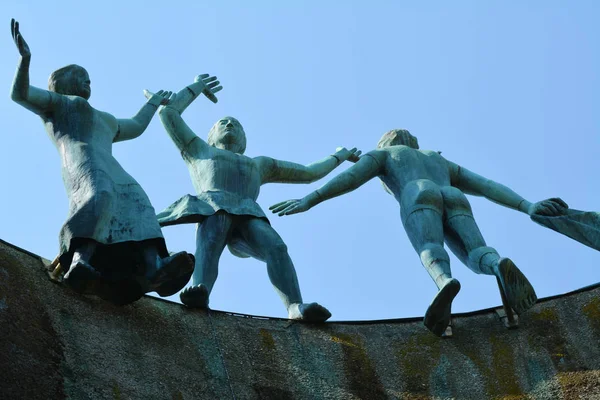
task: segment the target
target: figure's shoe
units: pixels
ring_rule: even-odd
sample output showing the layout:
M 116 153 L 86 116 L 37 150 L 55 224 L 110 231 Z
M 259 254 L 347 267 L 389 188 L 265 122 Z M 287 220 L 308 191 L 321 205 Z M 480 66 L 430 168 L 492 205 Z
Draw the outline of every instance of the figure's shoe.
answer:
M 531 284 L 525 276 L 509 258 L 500 258 L 495 269 L 495 274 L 498 279 L 501 289 L 504 293 L 508 305 L 519 314 L 523 313 L 533 306 L 537 300 L 537 296 Z
M 288 318 L 295 320 L 301 320 L 307 322 L 323 322 L 331 317 L 331 313 L 324 307 L 317 303 L 313 302 L 314 303 L 299 303 L 291 304 L 288 308 Z
M 185 252 L 180 252 L 163 259 L 159 268 L 150 279 L 150 291 L 156 291 L 161 297 L 170 296 L 181 290 L 189 281 L 194 270 L 194 256 Z
M 97 284 L 101 277 L 100 273 L 88 263 L 82 260 L 79 260 L 71 264 L 69 270 L 65 275 L 63 281 L 64 283 L 77 292 L 83 294 L 96 294 Z
M 460 282 L 456 279 L 453 278 L 446 283 L 438 292 L 425 313 L 424 324 L 431 332 L 438 336 L 442 336 L 450 322 L 452 301 L 458 293 L 461 287 Z
M 188 307 L 193 308 L 198 308 L 207 309 L 209 302 L 209 295 L 208 288 L 204 284 L 200 284 L 195 286 L 190 286 L 183 290 L 180 294 L 180 299 L 182 303 Z

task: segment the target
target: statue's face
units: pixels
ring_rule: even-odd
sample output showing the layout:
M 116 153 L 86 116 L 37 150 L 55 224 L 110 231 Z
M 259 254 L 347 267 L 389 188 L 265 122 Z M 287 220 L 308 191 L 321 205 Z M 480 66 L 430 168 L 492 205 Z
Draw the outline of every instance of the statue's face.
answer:
M 77 91 L 76 95 L 85 98 L 86 100 L 90 98 L 91 94 L 91 81 L 89 75 L 85 69 L 81 69 L 76 75 L 75 79 L 77 80 L 76 85 Z
M 245 138 L 245 134 L 242 126 L 234 117 L 224 117 L 218 121 L 213 128 L 213 139 L 215 147 L 221 148 L 229 151 L 238 152 L 238 149 Z

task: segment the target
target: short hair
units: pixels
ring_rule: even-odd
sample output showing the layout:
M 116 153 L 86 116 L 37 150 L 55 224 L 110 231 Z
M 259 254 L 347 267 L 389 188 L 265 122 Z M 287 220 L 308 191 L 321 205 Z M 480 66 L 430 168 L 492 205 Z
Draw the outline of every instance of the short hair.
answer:
M 51 74 L 48 80 L 48 90 L 65 95 L 78 95 L 77 80 L 73 79 L 79 73 L 87 73 L 86 69 L 76 64 L 70 64 L 55 71 Z
M 240 122 L 236 118 L 228 116 L 224 117 L 219 119 L 211 128 L 208 135 L 207 142 L 210 146 L 216 147 L 215 130 L 219 121 L 220 121 L 226 118 L 237 122 L 242 133 L 242 138 L 241 136 L 240 141 L 238 144 L 238 151 L 233 151 L 242 155 L 246 149 L 246 136 L 243 127 Z
M 418 139 L 412 135 L 408 130 L 402 129 L 395 129 L 387 132 L 382 136 L 378 143 L 377 148 L 381 148 L 386 147 L 397 145 L 404 145 L 410 147 L 414 149 L 419 149 Z

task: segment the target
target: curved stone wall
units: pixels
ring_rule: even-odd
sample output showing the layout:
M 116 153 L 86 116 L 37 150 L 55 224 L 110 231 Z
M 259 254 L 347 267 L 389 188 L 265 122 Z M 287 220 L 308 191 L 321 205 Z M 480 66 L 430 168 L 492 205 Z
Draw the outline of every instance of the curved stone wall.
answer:
M 0 399 L 309 399 L 481 399 L 494 398 L 517 399 L 600 399 L 600 284 L 569 294 L 541 300 L 521 321 L 519 329 L 507 330 L 494 309 L 453 316 L 454 334 L 452 338 L 440 339 L 429 333 L 417 318 L 366 322 L 336 322 L 317 325 L 304 324 L 281 319 L 255 317 L 215 311 L 208 312 L 189 310 L 181 305 L 147 297 L 129 306 L 116 307 L 97 299 L 83 297 L 49 281 L 41 258 L 4 242 L 0 242 Z

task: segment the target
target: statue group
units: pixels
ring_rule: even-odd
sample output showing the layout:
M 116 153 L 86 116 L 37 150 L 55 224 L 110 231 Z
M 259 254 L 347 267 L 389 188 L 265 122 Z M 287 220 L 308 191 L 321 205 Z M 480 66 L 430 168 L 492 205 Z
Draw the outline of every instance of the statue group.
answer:
M 322 323 L 332 315 L 320 304 L 303 302 L 295 269 L 284 242 L 256 202 L 261 185 L 268 183 L 307 183 L 322 179 L 345 161 L 356 163 L 316 191 L 299 200 L 286 200 L 269 208 L 281 216 L 304 212 L 326 200 L 350 192 L 376 176 L 380 178 L 386 191 L 394 196 L 400 206 L 400 218 L 410 241 L 439 290 L 425 313 L 424 324 L 434 334 L 442 336 L 450 323 L 452 301 L 460 289 L 460 282 L 452 277 L 446 245 L 472 272 L 496 276 L 505 306 L 520 314 L 532 307 L 537 299 L 534 289 L 514 263 L 486 244 L 474 219 L 466 194 L 481 196 L 501 205 L 526 213 L 535 221 L 600 251 L 599 214 L 570 209 L 559 197 L 531 203 L 507 187 L 478 175 L 432 151 L 420 150 L 417 139 L 405 130 L 394 129 L 383 135 L 376 149 L 363 155 L 356 149 L 338 148 L 335 153 L 306 166 L 262 156 L 253 158 L 245 156 L 246 136 L 240 121 L 228 116 L 216 121 L 204 142 L 184 121 L 181 114 L 200 94 L 217 103 L 216 95 L 222 88 L 217 78 L 206 74 L 197 76 L 193 83 L 176 93 L 168 91 L 145 92 L 146 102 L 133 118 L 120 119 L 90 106 L 91 82 L 85 69 L 77 65 L 69 65 L 51 73 L 47 91 L 29 84 L 30 50 L 21 33 L 18 22 L 11 20 L 11 30 L 20 58 L 11 93 L 12 99 L 40 117 L 61 158 L 62 176 L 69 200 L 69 214 L 59 234 L 59 268 L 64 271 L 63 282 L 77 292 L 97 296 L 118 305 L 131 303 L 150 291 L 165 297 L 180 292 L 181 301 L 191 308 L 208 308 L 210 295 L 218 274 L 219 259 L 226 246 L 237 257 L 252 257 L 266 263 L 269 279 L 284 303 L 290 319 Z M 196 194 L 184 196 L 157 215 L 145 191 L 121 166 L 112 154 L 112 143 L 136 138 L 144 132 L 156 112 L 188 168 Z M 193 222 L 197 225 L 195 254 L 169 253 L 160 227 Z

